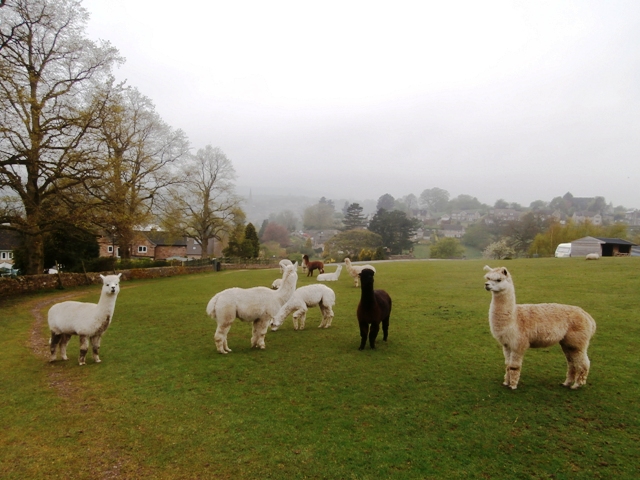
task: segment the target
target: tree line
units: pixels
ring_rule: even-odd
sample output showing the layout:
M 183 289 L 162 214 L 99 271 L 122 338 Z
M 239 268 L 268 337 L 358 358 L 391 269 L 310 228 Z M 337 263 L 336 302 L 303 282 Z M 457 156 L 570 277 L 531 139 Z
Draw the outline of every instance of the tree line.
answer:
M 91 41 L 85 34 L 89 14 L 79 0 L 7 0 L 0 10 L 0 228 L 19 233 L 22 244 L 15 256 L 25 274 L 41 273 L 44 267 L 46 245 L 60 243 L 65 235 L 95 235 L 102 231 L 110 236 L 124 258 L 129 258 L 135 229 L 142 225 L 159 225 L 172 235 L 193 237 L 206 253 L 209 239 L 223 237 L 243 214 L 234 191 L 235 172 L 232 163 L 220 149 L 209 145 L 192 155 L 186 133 L 165 123 L 155 110 L 154 103 L 137 89 L 115 79 L 113 69 L 124 62 L 116 48 L 106 41 Z

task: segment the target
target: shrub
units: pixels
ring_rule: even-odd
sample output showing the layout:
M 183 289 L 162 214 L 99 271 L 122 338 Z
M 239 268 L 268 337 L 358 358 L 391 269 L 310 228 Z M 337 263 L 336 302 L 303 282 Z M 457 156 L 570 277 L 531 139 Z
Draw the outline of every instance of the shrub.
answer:
M 514 249 L 510 247 L 506 239 L 502 239 L 498 241 L 491 243 L 483 252 L 483 257 L 493 259 L 509 259 L 515 257 L 516 253 Z
M 464 249 L 456 238 L 442 238 L 430 246 L 430 258 L 446 259 L 459 258 L 464 255 Z

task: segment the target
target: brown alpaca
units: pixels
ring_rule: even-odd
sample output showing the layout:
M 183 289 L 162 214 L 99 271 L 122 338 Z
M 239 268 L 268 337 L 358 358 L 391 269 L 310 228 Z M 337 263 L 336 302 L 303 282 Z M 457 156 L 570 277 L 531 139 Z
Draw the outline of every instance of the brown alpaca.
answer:
M 316 268 L 320 273 L 324 273 L 324 263 L 321 261 L 309 261 L 309 257 L 305 254 L 303 257 L 303 264 L 307 270 L 307 276 L 313 277 L 313 272 Z
M 515 290 L 511 275 L 505 267 L 493 268 L 485 266 L 485 289 L 493 294 L 489 312 L 489 322 L 492 335 L 502 345 L 505 358 L 506 372 L 503 384 L 515 390 L 519 381 L 524 353 L 529 348 L 547 347 L 559 343 L 566 357 L 568 366 L 566 379 L 563 385 L 575 389 L 585 384 L 589 371 L 590 363 L 587 353 L 590 340 L 596 329 L 596 323 L 590 315 L 579 307 L 554 303 L 536 304 L 516 304 Z

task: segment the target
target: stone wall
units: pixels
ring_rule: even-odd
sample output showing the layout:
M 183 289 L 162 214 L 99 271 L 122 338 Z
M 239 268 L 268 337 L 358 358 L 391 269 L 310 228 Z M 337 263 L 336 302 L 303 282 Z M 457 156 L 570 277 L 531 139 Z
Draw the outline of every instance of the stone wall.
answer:
M 94 284 L 103 284 L 98 271 L 88 273 L 67 273 L 18 276 L 14 278 L 6 277 L 0 277 L 0 299 L 18 296 L 18 295 L 34 293 L 41 291 L 52 290 Z M 190 267 L 175 266 L 125 270 L 120 271 L 122 280 L 149 279 L 215 271 L 215 265 L 206 265 L 208 266 Z M 222 269 L 244 269 L 275 268 L 279 265 L 249 264 L 221 264 Z M 102 272 L 104 276 L 114 272 Z

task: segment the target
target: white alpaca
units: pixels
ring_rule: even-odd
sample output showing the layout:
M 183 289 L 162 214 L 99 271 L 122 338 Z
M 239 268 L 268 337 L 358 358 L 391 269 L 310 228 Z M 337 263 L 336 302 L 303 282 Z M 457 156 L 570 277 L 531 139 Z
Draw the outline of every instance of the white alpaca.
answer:
M 280 288 L 282 284 L 282 278 L 278 278 L 273 281 L 271 287 L 274 290 L 276 290 Z
M 323 318 L 318 328 L 330 328 L 334 315 L 332 307 L 335 305 L 335 294 L 332 289 L 322 284 L 312 284 L 297 289 L 289 299 L 280 309 L 274 317 L 271 328 L 274 332 L 281 326 L 286 318 L 293 312 L 293 322 L 295 330 L 304 329 L 308 307 L 319 306 Z
M 347 271 L 352 278 L 354 279 L 354 283 L 355 287 L 359 287 L 360 275 L 361 271 L 366 268 L 373 270 L 374 273 L 376 273 L 376 269 L 372 266 L 367 264 L 363 265 L 353 265 L 348 257 L 344 259 Z
M 261 286 L 244 289 L 235 287 L 224 290 L 215 295 L 207 304 L 206 313 L 217 321 L 217 328 L 215 334 L 215 341 L 218 352 L 225 354 L 231 351 L 227 343 L 227 335 L 232 324 L 236 318 L 253 323 L 251 346 L 264 349 L 265 345 L 264 339 L 269 325 L 272 319 L 291 296 L 295 290 L 297 281 L 297 263 L 289 266 L 285 266 L 282 281 L 282 285 L 277 291 Z
M 282 259 L 279 263 L 280 269 L 280 273 L 284 273 L 284 267 L 294 264 L 289 260 L 287 259 Z
M 319 281 L 336 281 L 338 280 L 341 273 L 342 267 L 342 265 L 338 265 L 336 271 L 331 273 L 318 274 L 317 279 Z
M 506 371 L 503 384 L 515 390 L 519 381 L 524 353 L 529 348 L 547 347 L 559 343 L 566 357 L 568 366 L 566 379 L 563 385 L 575 389 L 585 384 L 589 371 L 590 363 L 587 353 L 590 340 L 596 330 L 596 323 L 590 315 L 579 307 L 554 303 L 536 304 L 516 304 L 515 290 L 511 275 L 505 267 L 493 268 L 485 266 L 485 289 L 493 294 L 489 312 L 489 318 L 491 333 L 502 346 L 505 359 Z
M 58 344 L 62 359 L 67 361 L 66 349 L 70 338 L 74 335 L 78 335 L 80 340 L 80 349 L 79 364 L 84 366 L 90 339 L 92 347 L 94 362 L 100 363 L 99 351 L 102 334 L 106 331 L 112 321 L 117 297 L 120 289 L 119 284 L 121 274 L 104 276 L 100 275 L 103 281 L 101 296 L 97 304 L 73 301 L 66 301 L 53 305 L 48 312 L 48 323 L 51 333 L 50 344 L 51 362 L 56 361 L 56 348 Z
M 586 260 L 598 260 L 600 257 L 598 253 L 590 253 L 585 256 Z

